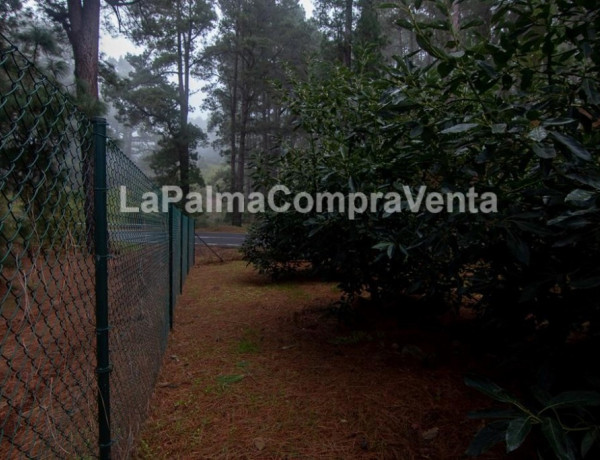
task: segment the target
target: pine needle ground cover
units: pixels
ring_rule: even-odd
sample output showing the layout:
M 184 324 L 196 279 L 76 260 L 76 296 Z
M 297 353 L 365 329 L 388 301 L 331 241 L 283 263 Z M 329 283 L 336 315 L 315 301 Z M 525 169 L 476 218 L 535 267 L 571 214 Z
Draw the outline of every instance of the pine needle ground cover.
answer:
M 474 370 L 493 373 L 493 362 L 471 356 L 471 352 L 455 338 L 446 333 L 407 328 L 383 317 L 365 321 L 342 321 L 331 313 L 331 307 L 340 297 L 334 283 L 302 279 L 274 283 L 245 264 L 235 250 L 221 250 L 225 263 L 220 263 L 204 248 L 191 274 L 175 311 L 175 325 L 151 404 L 150 415 L 143 428 L 136 455 L 137 459 L 176 458 L 248 458 L 253 459 L 286 458 L 341 459 L 360 458 L 443 459 L 462 458 L 481 421 L 467 419 L 468 412 L 485 406 L 487 401 L 462 383 L 465 373 Z M 505 458 L 500 450 L 481 458 Z

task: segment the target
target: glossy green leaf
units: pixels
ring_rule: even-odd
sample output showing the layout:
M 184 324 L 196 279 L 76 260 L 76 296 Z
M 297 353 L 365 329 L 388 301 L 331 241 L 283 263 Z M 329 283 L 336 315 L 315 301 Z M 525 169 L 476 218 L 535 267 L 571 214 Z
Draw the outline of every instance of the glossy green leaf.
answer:
M 588 218 L 582 216 L 575 213 L 570 212 L 554 218 L 548 221 L 547 224 L 551 226 L 554 225 L 560 226 L 564 228 L 568 228 L 573 229 L 586 227 L 592 223 Z M 589 213 L 589 211 L 585 211 L 585 213 Z
M 528 417 L 522 417 L 511 420 L 506 431 L 506 435 L 505 439 L 506 443 L 506 449 L 508 453 L 512 452 L 520 447 L 530 432 L 532 427 L 531 419 Z
M 551 118 L 553 119 L 548 119 L 542 122 L 543 127 L 552 126 L 559 126 L 571 124 L 575 122 L 575 120 L 571 118 Z
M 473 18 L 462 22 L 459 27 L 463 30 L 473 27 L 484 25 L 484 21 L 478 18 Z
M 553 452 L 559 460 L 576 460 L 576 457 L 569 447 L 568 440 L 564 431 L 559 423 L 555 418 L 543 418 L 542 425 L 542 432 Z
M 401 27 L 409 30 L 413 30 L 414 27 L 412 23 L 409 21 L 403 18 L 399 18 L 395 20 L 395 24 Z
M 593 391 L 568 391 L 559 394 L 551 399 L 548 403 L 547 407 L 557 408 L 566 407 L 595 407 L 600 406 L 600 393 Z
M 417 34 L 416 37 L 417 44 L 425 51 L 432 56 L 438 58 L 443 59 L 447 59 L 448 57 L 444 51 L 440 48 L 432 44 L 430 39 L 421 34 Z
M 428 29 L 445 30 L 449 30 L 450 25 L 449 24 L 446 20 L 433 20 L 429 20 L 424 22 L 417 22 L 418 26 L 420 30 Z
M 596 172 L 588 170 L 580 173 L 574 172 L 565 174 L 565 176 L 582 184 L 587 185 L 596 189 L 600 191 L 600 176 Z
M 552 144 L 546 144 L 536 143 L 532 145 L 533 152 L 540 158 L 547 159 L 551 159 L 556 157 L 556 150 Z
M 476 61 L 477 66 L 482 69 L 488 77 L 494 79 L 498 77 L 498 73 L 494 67 L 488 63 L 484 61 Z
M 576 140 L 569 136 L 556 132 L 549 132 L 557 141 L 568 149 L 572 153 L 579 158 L 584 159 L 582 160 L 590 161 L 592 158 L 589 152 Z
M 577 202 L 586 201 L 594 197 L 594 193 L 581 189 L 576 189 L 572 191 L 565 197 L 565 202 Z
M 594 427 L 586 432 L 582 440 L 581 447 L 581 456 L 586 457 L 594 445 L 597 443 L 600 438 L 600 432 L 598 428 Z
M 461 123 L 445 129 L 440 132 L 443 134 L 451 134 L 462 133 L 470 130 L 479 126 L 481 126 L 479 124 L 475 123 Z
M 481 392 L 482 393 L 497 401 L 512 403 L 517 402 L 517 399 L 512 396 L 504 389 L 485 377 L 471 375 L 464 378 L 464 380 L 466 385 Z
M 582 84 L 582 88 L 587 98 L 588 102 L 589 102 L 595 105 L 600 105 L 600 94 L 595 83 L 592 79 L 588 78 L 584 78 Z

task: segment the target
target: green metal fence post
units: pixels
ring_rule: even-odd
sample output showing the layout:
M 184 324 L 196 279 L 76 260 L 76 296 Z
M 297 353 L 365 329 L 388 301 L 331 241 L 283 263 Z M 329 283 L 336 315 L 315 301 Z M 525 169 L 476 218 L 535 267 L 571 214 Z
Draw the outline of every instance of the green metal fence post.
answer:
M 176 295 L 174 291 L 175 280 L 174 261 L 174 240 L 176 236 L 175 234 L 174 221 L 174 204 L 169 204 L 168 226 L 169 230 L 169 325 L 171 330 L 173 327 L 174 308 L 176 300 Z
M 188 252 L 189 256 L 188 267 L 188 272 L 190 271 L 194 264 L 194 238 L 195 240 L 194 233 L 194 219 L 190 217 L 189 222 L 189 247 Z
M 185 248 L 185 265 L 186 269 L 185 273 L 186 275 L 186 279 L 189 272 L 189 217 L 186 216 L 185 224 L 186 230 L 185 237 L 186 235 Z
M 191 255 L 191 266 L 193 267 L 195 264 L 195 219 L 191 219 L 191 227 L 192 237 L 191 242 L 192 246 Z
M 189 223 L 190 218 L 186 216 L 185 221 L 185 244 L 184 251 L 185 263 L 185 277 L 187 280 L 187 276 L 189 272 L 189 228 L 190 230 Z
M 180 221 L 181 233 L 180 256 L 181 269 L 180 270 L 180 295 L 183 291 L 183 287 L 185 279 L 185 250 L 186 244 L 185 233 L 185 215 L 181 212 Z
M 108 283 L 108 259 L 109 255 L 108 238 L 107 204 L 106 157 L 106 118 L 93 118 L 94 172 L 94 215 L 95 229 L 94 233 L 95 251 L 95 287 L 96 301 L 97 367 L 98 391 L 97 400 L 98 404 L 99 444 L 99 458 L 103 460 L 110 459 L 111 455 L 110 400 L 110 375 L 111 369 L 109 355 Z

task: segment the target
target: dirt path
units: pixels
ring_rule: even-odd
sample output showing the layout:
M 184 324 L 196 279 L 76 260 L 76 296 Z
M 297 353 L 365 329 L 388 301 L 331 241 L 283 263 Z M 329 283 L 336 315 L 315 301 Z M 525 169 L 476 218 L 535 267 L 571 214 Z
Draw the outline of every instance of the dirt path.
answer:
M 137 458 L 149 459 L 164 458 L 200 459 L 217 458 L 277 459 L 284 458 L 325 459 L 446 459 L 461 458 L 479 423 L 466 418 L 466 412 L 488 404 L 461 383 L 466 366 L 446 338 L 370 325 L 346 327 L 328 313 L 328 306 L 340 296 L 334 285 L 312 281 L 273 283 L 257 274 L 242 261 L 231 260 L 224 263 L 199 264 L 191 271 L 176 311 L 175 324 L 151 406 L 149 419 L 143 428 Z

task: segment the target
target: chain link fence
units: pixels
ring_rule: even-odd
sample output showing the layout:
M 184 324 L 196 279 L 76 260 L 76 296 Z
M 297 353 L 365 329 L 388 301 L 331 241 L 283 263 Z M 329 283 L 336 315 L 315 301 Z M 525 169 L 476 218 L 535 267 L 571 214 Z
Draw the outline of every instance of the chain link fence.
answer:
M 89 120 L 77 109 L 68 93 L 28 60 L 0 34 L 0 458 L 127 458 L 132 452 L 135 438 L 143 421 L 167 341 L 174 306 L 194 257 L 194 222 L 175 208 L 160 213 L 122 212 L 121 199 L 124 194 L 128 206 L 139 207 L 146 192 L 158 192 L 152 182 L 106 136 L 106 122 L 101 119 Z

